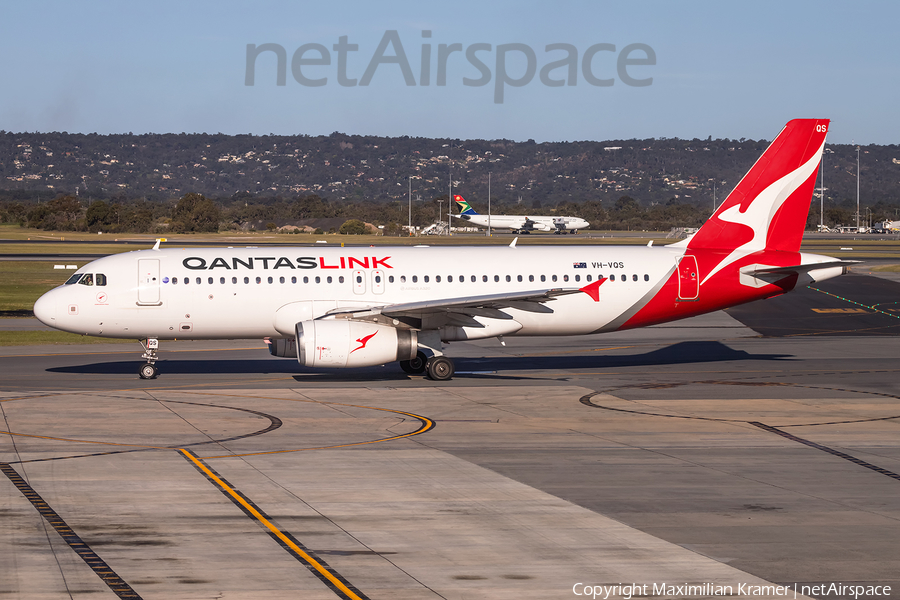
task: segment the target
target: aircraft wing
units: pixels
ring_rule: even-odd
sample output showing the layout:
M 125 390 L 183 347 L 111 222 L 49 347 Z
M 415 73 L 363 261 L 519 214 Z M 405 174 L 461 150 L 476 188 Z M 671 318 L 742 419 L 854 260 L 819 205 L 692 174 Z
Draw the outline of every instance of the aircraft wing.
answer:
M 344 315 L 363 318 L 379 314 L 392 318 L 403 317 L 421 318 L 427 315 L 454 314 L 500 318 L 509 318 L 499 309 L 512 308 L 534 312 L 553 312 L 545 304 L 560 296 L 583 292 L 577 288 L 555 288 L 540 290 L 450 298 L 366 307 L 351 307 L 334 309 L 325 314 L 329 316 Z

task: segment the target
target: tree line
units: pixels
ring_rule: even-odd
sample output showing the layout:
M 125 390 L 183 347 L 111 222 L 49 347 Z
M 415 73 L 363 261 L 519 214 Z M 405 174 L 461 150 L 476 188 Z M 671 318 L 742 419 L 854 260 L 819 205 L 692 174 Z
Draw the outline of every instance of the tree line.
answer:
M 285 230 L 313 219 L 328 219 L 335 224 L 333 231 L 338 233 L 345 222 L 355 221 L 343 229 L 345 233 L 366 233 L 366 222 L 389 235 L 399 235 L 408 223 L 420 228 L 447 218 L 448 198 L 447 194 L 424 201 L 399 201 L 387 202 L 328 200 L 314 194 L 287 198 L 277 197 L 257 197 L 244 193 L 225 198 L 210 198 L 198 193 L 189 193 L 176 200 L 162 202 L 143 199 L 83 199 L 70 194 L 61 194 L 53 198 L 32 200 L 4 197 L 0 192 L 0 221 L 43 230 L 122 233 L 202 233 L 222 231 L 243 231 L 255 229 Z M 493 214 L 552 214 L 582 217 L 591 223 L 591 230 L 647 230 L 664 231 L 674 227 L 699 227 L 711 214 L 713 208 L 674 197 L 667 202 L 646 206 L 624 194 L 609 206 L 597 201 L 576 202 L 564 201 L 550 207 L 539 204 L 525 206 L 509 201 L 493 203 Z M 831 226 L 855 224 L 855 204 L 830 202 L 824 212 L 825 225 Z M 900 207 L 887 203 L 879 203 L 869 210 L 872 221 L 893 220 Z M 814 230 L 820 218 L 817 202 L 813 202 L 806 227 Z

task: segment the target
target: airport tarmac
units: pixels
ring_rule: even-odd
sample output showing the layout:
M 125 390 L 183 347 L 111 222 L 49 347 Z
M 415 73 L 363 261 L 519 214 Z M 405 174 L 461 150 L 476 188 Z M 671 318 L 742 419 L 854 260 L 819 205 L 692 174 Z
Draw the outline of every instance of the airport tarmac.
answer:
M 823 286 L 731 311 L 640 330 L 574 338 L 534 338 L 450 344 L 446 351 L 457 360 L 457 376 L 443 383 L 405 375 L 395 365 L 350 371 L 316 372 L 268 355 L 259 341 L 163 343 L 160 379 L 138 380 L 139 345 L 1 347 L 0 464 L 0 598 L 95 598 L 575 598 L 589 586 L 639 585 L 639 594 L 681 599 L 729 594 L 774 598 L 801 592 L 821 598 L 851 597 L 813 585 L 891 586 L 890 598 L 900 589 L 900 323 L 894 304 L 900 282 L 848 275 Z M 609 597 L 628 596 L 620 586 Z

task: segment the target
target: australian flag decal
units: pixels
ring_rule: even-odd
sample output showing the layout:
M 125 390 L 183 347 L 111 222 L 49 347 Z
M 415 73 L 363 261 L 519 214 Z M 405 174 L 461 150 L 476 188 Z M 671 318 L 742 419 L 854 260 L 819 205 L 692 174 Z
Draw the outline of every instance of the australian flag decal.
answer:
M 587 268 L 587 263 L 585 262 L 574 262 L 573 264 L 573 268 L 579 269 L 580 268 Z

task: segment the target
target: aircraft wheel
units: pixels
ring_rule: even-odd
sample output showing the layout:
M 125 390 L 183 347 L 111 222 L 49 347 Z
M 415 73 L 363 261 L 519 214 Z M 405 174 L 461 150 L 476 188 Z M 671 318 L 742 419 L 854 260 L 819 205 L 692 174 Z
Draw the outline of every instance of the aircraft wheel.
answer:
M 431 358 L 427 361 L 426 366 L 429 378 L 436 381 L 443 381 L 450 380 L 454 373 L 454 366 L 452 360 L 445 356 L 436 356 Z
M 400 361 L 399 363 L 402 370 L 409 374 L 420 374 L 425 372 L 426 368 L 427 357 L 423 352 L 419 351 L 414 359 L 406 361 Z
M 154 379 L 158 377 L 158 368 L 153 364 L 149 363 L 145 363 L 139 370 L 139 374 L 142 379 Z

